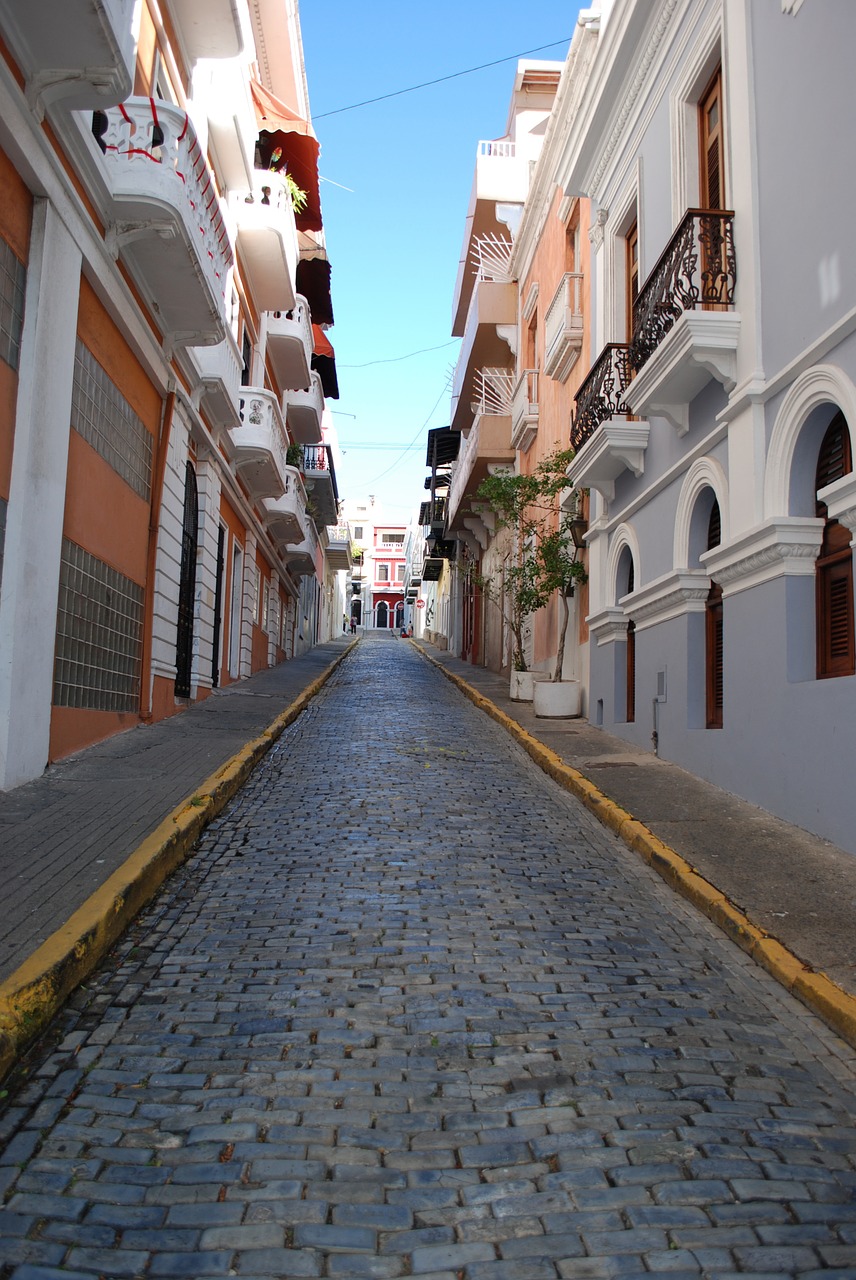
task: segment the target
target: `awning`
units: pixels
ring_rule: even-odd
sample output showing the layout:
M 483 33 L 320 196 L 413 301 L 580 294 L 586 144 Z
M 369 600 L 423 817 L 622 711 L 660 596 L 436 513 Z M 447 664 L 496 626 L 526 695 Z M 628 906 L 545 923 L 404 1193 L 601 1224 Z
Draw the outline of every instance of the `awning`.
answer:
M 326 399 L 339 399 L 339 392 L 335 362 L 335 353 L 332 345 L 323 330 L 318 324 L 312 323 L 313 337 L 313 354 L 311 360 L 311 368 L 317 371 L 321 380 L 323 392 Z
M 302 231 L 317 231 L 322 229 L 322 223 L 318 173 L 319 146 L 311 124 L 274 96 L 257 80 L 251 79 L 250 84 L 259 130 L 259 161 L 263 169 L 272 168 L 276 171 L 287 170 L 299 188 L 307 193 L 307 202 L 301 213 L 295 213 L 296 227 Z M 278 149 L 281 154 L 273 161 L 274 154 Z
M 331 267 L 326 258 L 316 257 L 298 260 L 296 272 L 296 291 L 307 299 L 313 320 L 317 324 L 333 325 L 334 321 L 331 297 Z

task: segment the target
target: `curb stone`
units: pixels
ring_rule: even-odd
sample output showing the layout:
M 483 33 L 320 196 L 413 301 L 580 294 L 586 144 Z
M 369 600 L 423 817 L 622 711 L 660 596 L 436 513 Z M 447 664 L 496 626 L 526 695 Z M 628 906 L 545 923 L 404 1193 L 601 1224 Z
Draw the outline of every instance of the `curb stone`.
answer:
M 852 1047 L 856 1048 L 856 1000 L 822 972 L 814 971 L 774 937 L 756 925 L 719 890 L 640 821 L 607 796 L 581 772 L 564 761 L 475 688 L 419 647 L 414 645 L 423 658 L 443 673 L 470 701 L 508 731 L 545 773 L 579 800 L 672 887 L 717 925 L 727 936 Z
M 93 895 L 12 974 L 0 984 L 0 1081 L 5 1078 L 26 1046 L 43 1032 L 73 990 L 89 975 L 174 870 L 186 860 L 202 831 L 226 806 L 289 725 L 294 722 L 356 645 L 356 639 L 262 732 L 211 774 L 152 831 Z

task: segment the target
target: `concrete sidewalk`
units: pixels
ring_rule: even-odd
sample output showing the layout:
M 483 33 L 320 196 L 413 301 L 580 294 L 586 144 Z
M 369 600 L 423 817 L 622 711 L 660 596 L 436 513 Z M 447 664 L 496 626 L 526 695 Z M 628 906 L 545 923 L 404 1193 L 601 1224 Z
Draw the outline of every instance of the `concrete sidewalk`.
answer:
M 519 731 L 529 752 L 630 844 L 648 857 L 650 863 L 801 998 L 856 1045 L 856 857 L 681 769 L 579 719 L 549 720 L 535 718 L 532 704 L 511 701 L 508 678 L 463 662 L 421 641 L 422 653 L 462 686 L 487 699 L 500 718 Z M 826 975 L 843 993 L 827 992 L 825 982 L 813 982 L 813 974 Z
M 171 719 L 119 735 L 49 769 L 42 778 L 0 796 L 0 870 L 5 888 L 0 913 L 0 1076 L 7 1071 L 28 1039 L 43 1027 L 70 992 L 99 961 L 134 916 L 191 849 L 200 831 L 226 804 L 288 722 L 296 717 L 354 643 L 349 634 L 222 691 Z M 852 926 L 856 891 L 856 859 L 651 755 L 632 752 L 626 743 L 580 721 L 537 721 L 530 705 L 510 702 L 507 679 L 420 643 L 419 648 L 467 693 L 513 733 L 522 736 L 531 755 L 638 851 L 650 856 L 653 832 L 656 868 L 703 907 L 712 896 L 727 900 L 725 911 L 709 913 L 749 951 L 756 942 L 752 928 L 779 941 L 787 952 L 769 968 L 843 1034 L 856 1043 L 856 931 Z M 842 994 L 811 981 L 794 984 L 808 970 L 829 974 Z M 710 885 L 694 895 L 693 867 Z M 757 957 L 767 964 L 769 945 Z

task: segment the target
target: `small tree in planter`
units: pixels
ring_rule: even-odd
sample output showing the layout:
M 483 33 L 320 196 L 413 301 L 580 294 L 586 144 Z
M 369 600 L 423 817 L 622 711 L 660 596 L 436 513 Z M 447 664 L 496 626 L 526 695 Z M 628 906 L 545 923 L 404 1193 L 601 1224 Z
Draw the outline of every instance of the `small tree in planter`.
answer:
M 501 583 L 492 575 L 481 576 L 478 583 L 501 607 L 513 637 L 512 667 L 518 671 L 526 671 L 524 631 L 527 616 L 546 606 L 558 591 L 561 603 L 562 619 L 553 682 L 561 680 L 569 612 L 567 601 L 575 583 L 587 581 L 586 571 L 577 559 L 577 550 L 571 531 L 571 517 L 559 509 L 559 495 L 567 486 L 567 469 L 574 451 L 557 449 L 541 461 L 532 473 L 525 475 L 504 471 L 489 475 L 480 485 L 475 497 L 492 511 L 498 529 L 510 529 L 514 538 L 513 562 L 506 570 Z

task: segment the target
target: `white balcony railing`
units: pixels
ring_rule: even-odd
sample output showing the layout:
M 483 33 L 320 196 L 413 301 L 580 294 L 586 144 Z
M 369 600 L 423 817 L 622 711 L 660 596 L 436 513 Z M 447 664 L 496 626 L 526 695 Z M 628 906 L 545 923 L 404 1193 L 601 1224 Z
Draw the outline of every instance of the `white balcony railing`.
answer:
M 252 189 L 235 190 L 230 197 L 230 212 L 235 222 L 239 252 L 250 282 L 256 304 L 261 311 L 290 311 L 296 304 L 295 279 L 297 260 L 297 235 L 292 204 L 283 180 L 276 173 L 255 169 Z
M 265 498 L 264 503 L 266 524 L 272 536 L 281 544 L 300 543 L 306 535 L 306 494 L 298 469 L 287 466 L 285 477 L 285 490 L 278 498 Z
M 220 209 L 213 178 L 188 115 L 180 108 L 158 99 L 136 97 L 96 115 L 92 126 L 103 154 L 103 168 L 110 205 L 107 242 L 127 260 L 152 305 L 157 320 L 174 342 L 183 345 L 207 345 L 221 340 L 225 332 L 224 292 L 233 258 L 227 229 Z
M 566 380 L 578 358 L 582 347 L 583 331 L 582 298 L 583 274 L 565 272 L 547 311 L 544 324 L 545 353 L 544 370 L 547 375 L 562 382 Z
M 478 144 L 478 154 L 481 156 L 488 156 L 508 158 L 514 158 L 516 151 L 516 147 L 513 141 L 506 139 L 499 140 L 480 140 Z
M 522 372 L 514 388 L 512 403 L 511 444 L 514 448 L 524 452 L 530 447 L 537 433 L 539 413 L 538 398 L 538 371 L 529 369 Z
M 267 348 L 280 385 L 284 388 L 303 388 L 310 385 L 313 339 L 310 310 L 305 298 L 298 294 L 294 308 L 289 311 L 268 312 L 266 318 Z M 315 439 L 304 443 L 316 443 Z
M 324 408 L 324 397 L 320 377 L 314 370 L 310 375 L 309 386 L 304 390 L 288 390 L 283 397 L 285 412 L 291 434 L 296 441 L 302 444 L 312 446 L 320 444 L 322 437 L 322 420 Z
M 240 422 L 239 412 L 240 382 L 242 367 L 241 354 L 231 331 L 227 330 L 225 339 L 217 345 L 189 348 L 189 354 L 198 372 L 200 387 L 200 407 L 214 426 L 233 428 Z
M 240 403 L 241 426 L 229 432 L 234 451 L 236 468 L 254 499 L 269 498 L 277 499 L 285 493 L 290 469 L 287 464 L 285 428 L 277 397 L 267 389 L 245 388 Z

